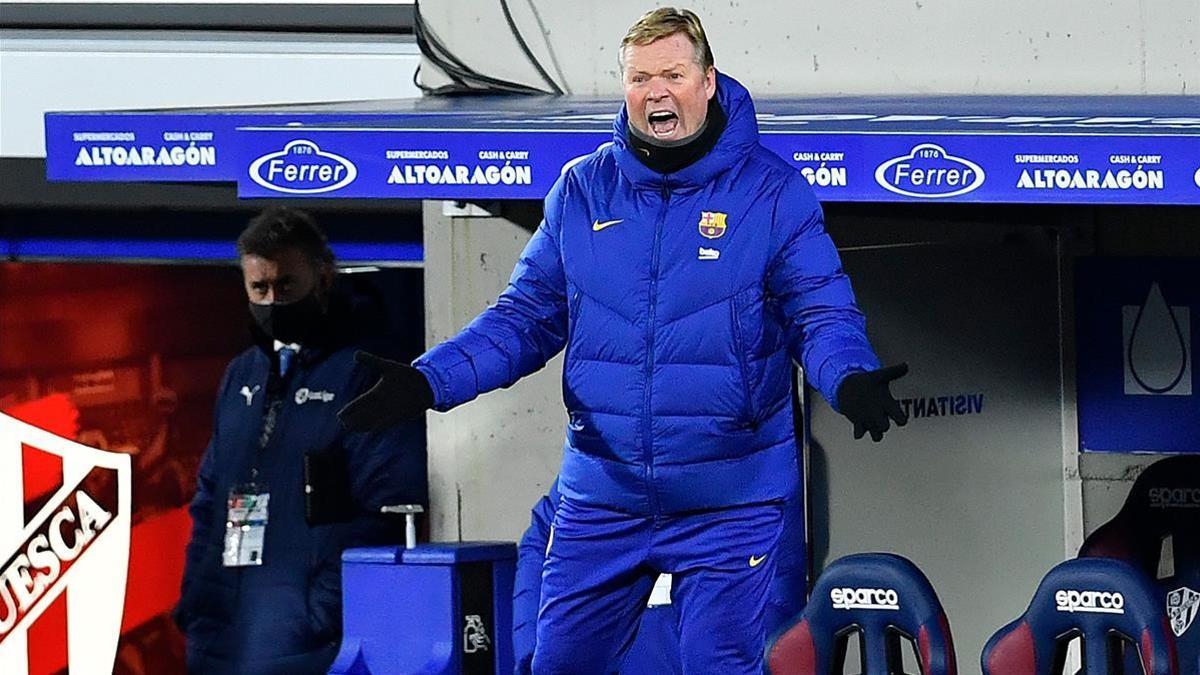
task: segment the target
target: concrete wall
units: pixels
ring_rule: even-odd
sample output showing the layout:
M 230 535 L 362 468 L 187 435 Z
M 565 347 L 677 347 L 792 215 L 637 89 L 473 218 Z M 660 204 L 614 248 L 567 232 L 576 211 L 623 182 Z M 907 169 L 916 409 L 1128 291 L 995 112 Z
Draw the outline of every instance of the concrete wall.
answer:
M 698 0 L 687 4 L 703 18 L 719 68 L 745 82 L 755 94 L 1071 93 L 1082 94 L 1195 93 L 1200 87 L 1200 3 L 1195 0 L 1012 0 L 1000 3 L 983 0 L 792 1 Z M 666 2 L 612 0 L 605 2 L 510 2 L 514 17 L 532 51 L 556 80 L 580 95 L 619 93 L 616 47 L 629 26 L 644 11 Z M 483 0 L 423 0 L 420 9 L 435 32 L 463 61 L 490 75 L 538 84 L 537 75 L 510 36 L 499 3 Z
M 529 522 L 529 509 L 547 491 L 559 469 L 566 417 L 561 398 L 561 354 L 541 371 L 518 382 L 513 388 L 489 393 L 446 414 L 428 414 L 430 495 L 432 507 L 431 533 L 434 540 L 518 539 Z M 427 202 L 425 217 L 425 279 L 426 343 L 432 345 L 452 336 L 494 300 L 506 284 L 513 267 L 531 233 L 502 218 L 451 218 L 441 215 L 440 202 Z

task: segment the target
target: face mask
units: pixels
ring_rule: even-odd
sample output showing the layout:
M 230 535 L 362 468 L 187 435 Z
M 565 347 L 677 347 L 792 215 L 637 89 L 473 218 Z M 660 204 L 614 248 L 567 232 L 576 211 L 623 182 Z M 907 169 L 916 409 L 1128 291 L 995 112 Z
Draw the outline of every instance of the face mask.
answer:
M 286 304 L 270 304 L 262 305 L 250 303 L 249 308 L 250 313 L 257 326 L 270 338 L 287 343 L 300 343 L 310 335 L 324 316 L 315 291 L 299 300 Z

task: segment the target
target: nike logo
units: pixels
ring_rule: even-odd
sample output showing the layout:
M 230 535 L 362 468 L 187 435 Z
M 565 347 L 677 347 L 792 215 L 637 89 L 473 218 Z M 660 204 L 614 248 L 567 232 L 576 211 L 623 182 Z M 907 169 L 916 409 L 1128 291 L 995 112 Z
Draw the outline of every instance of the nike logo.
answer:
M 623 222 L 623 219 L 619 219 L 617 220 L 611 220 L 602 222 L 598 220 L 594 221 L 593 225 L 592 227 L 593 231 L 600 231 L 606 228 L 619 223 Z
M 766 559 L 767 555 L 756 557 L 752 555 L 749 559 L 749 566 L 752 568 L 756 567 L 760 564 Z

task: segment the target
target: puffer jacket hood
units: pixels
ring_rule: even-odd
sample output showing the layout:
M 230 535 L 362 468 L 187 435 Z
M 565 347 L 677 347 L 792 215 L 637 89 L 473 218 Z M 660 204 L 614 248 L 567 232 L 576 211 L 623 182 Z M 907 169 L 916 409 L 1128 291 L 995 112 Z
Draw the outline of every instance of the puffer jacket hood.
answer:
M 672 187 L 687 188 L 703 186 L 744 158 L 758 145 L 758 130 L 754 105 L 748 91 L 734 79 L 718 72 L 716 97 L 727 117 L 726 127 L 711 151 L 698 161 L 670 175 Z M 663 176 L 647 167 L 636 157 L 628 142 L 629 121 L 627 108 L 623 104 L 613 124 L 613 142 L 614 154 L 621 171 L 638 189 L 649 190 L 659 189 L 663 181 Z

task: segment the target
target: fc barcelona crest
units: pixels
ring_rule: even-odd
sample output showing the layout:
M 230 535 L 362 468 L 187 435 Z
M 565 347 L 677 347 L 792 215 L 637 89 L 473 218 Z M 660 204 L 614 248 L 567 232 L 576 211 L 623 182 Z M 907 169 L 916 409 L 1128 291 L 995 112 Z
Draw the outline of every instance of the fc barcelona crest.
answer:
M 727 213 L 703 211 L 699 223 L 699 233 L 706 238 L 713 239 L 717 239 L 725 234 Z
M 1178 637 L 1182 637 L 1185 632 L 1189 629 L 1195 619 L 1200 608 L 1200 594 L 1187 587 L 1182 587 L 1167 594 L 1167 611 L 1173 633 Z

